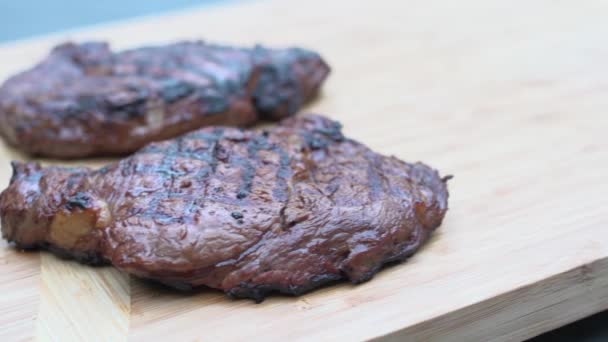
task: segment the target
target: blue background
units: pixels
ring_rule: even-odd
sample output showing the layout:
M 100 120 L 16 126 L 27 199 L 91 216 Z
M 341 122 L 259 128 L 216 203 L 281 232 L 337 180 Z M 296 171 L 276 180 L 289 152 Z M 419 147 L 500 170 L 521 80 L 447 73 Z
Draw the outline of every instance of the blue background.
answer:
M 59 0 L 0 0 L 0 42 L 30 37 L 36 35 L 45 34 L 110 21 L 180 9 L 207 4 L 224 2 L 220 0 L 101 0 L 97 1 Z

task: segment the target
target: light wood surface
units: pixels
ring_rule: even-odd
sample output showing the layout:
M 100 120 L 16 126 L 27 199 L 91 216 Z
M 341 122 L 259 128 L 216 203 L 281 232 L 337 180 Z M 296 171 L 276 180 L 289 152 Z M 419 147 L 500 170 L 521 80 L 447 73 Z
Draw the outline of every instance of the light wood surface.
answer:
M 168 15 L 0 46 L 0 78 L 4 78 L 43 57 L 51 45 L 66 39 L 109 39 L 117 47 L 201 37 L 215 41 L 238 44 L 299 45 L 319 50 L 335 68 L 321 99 L 308 108 L 344 122 L 346 133 L 379 151 L 411 161 L 422 160 L 456 177 L 450 184 L 451 196 L 448 217 L 430 244 L 408 262 L 385 270 L 371 281 L 360 286 L 338 285 L 297 298 L 274 297 L 257 306 L 249 301 L 234 301 L 212 290 L 187 295 L 149 286 L 109 268 L 92 268 L 60 260 L 46 253 L 21 253 L 0 244 L 0 340 L 81 340 L 132 341 L 295 340 L 385 340 L 512 341 L 530 337 L 608 308 L 608 26 L 606 1 L 503 1 L 323 0 L 291 1 L 269 0 L 248 2 Z M 0 147 L 0 187 L 6 186 L 10 175 L 8 160 L 24 158 L 6 147 Z

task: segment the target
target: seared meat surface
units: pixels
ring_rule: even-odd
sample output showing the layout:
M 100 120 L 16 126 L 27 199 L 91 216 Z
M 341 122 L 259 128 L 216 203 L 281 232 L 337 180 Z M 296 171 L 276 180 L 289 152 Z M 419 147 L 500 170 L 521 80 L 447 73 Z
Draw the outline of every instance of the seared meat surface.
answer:
M 404 260 L 418 249 L 441 223 L 447 209 L 448 192 L 446 182 L 436 171 L 421 163 L 409 164 L 393 157 L 385 157 L 342 135 L 339 123 L 320 116 L 310 115 L 286 119 L 270 130 L 245 130 L 225 127 L 205 128 L 175 139 L 151 144 L 132 156 L 98 170 L 80 168 L 42 167 L 34 163 L 13 163 L 14 173 L 9 186 L 0 196 L 0 210 L 3 237 L 22 248 L 43 248 L 90 263 L 107 263 L 139 277 L 154 279 L 179 288 L 205 286 L 222 290 L 235 297 L 247 297 L 261 300 L 272 291 L 298 295 L 328 282 L 345 278 L 355 283 L 367 281 L 387 262 Z
M 106 43 L 91 42 L 80 44 L 68 43 L 55 47 L 47 58 L 31 69 L 9 79 L 0 88 L 0 133 L 8 143 L 33 155 L 63 158 L 73 158 L 106 155 L 118 155 L 133 152 L 150 142 L 166 139 L 209 125 L 247 126 L 262 118 L 279 119 L 293 114 L 307 101 L 313 98 L 329 72 L 327 64 L 314 52 L 296 48 L 273 50 L 258 46 L 248 49 L 207 44 L 203 42 L 185 42 L 162 46 L 146 47 L 114 53 Z

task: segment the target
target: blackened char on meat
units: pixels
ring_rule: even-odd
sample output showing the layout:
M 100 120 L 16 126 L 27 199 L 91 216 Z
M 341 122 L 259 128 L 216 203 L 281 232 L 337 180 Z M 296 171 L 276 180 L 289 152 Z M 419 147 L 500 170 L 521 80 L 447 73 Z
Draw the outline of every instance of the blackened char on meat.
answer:
M 114 53 L 106 43 L 91 42 L 79 44 L 68 43 L 55 47 L 48 57 L 33 68 L 11 78 L 0 87 L 0 133 L 8 143 L 34 155 L 68 158 L 124 154 L 133 152 L 150 142 L 170 138 L 204 126 L 215 125 L 246 126 L 262 118 L 279 119 L 295 113 L 307 101 L 313 98 L 329 72 L 329 67 L 316 52 L 296 48 L 273 50 L 258 46 L 253 48 L 236 48 L 196 42 L 185 42 L 162 46 L 146 47 Z
M 310 115 L 286 120 L 268 131 L 221 127 L 201 129 L 176 139 L 151 144 L 131 157 L 98 170 L 51 167 L 43 168 L 34 163 L 14 163 L 15 174 L 9 187 L 0 196 L 0 211 L 3 237 L 23 248 L 46 248 L 88 262 L 104 261 L 137 276 L 156 280 L 179 288 L 205 286 L 222 290 L 232 296 L 253 298 L 259 301 L 273 291 L 297 295 L 329 282 L 345 278 L 357 284 L 370 279 L 385 263 L 404 260 L 418 249 L 441 223 L 447 209 L 447 178 L 441 178 L 437 172 L 421 163 L 410 164 L 393 157 L 385 157 L 342 135 L 339 123 L 320 116 Z

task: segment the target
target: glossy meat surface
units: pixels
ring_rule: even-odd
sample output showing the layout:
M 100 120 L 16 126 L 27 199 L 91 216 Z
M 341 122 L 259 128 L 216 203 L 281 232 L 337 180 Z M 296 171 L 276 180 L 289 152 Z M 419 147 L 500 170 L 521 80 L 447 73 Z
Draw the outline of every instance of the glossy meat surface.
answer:
M 73 158 L 106 155 L 118 155 L 133 152 L 150 142 L 166 139 L 209 125 L 247 126 L 262 118 L 277 119 L 292 115 L 307 101 L 313 98 L 329 72 L 329 68 L 317 53 L 297 48 L 274 50 L 258 46 L 251 48 L 236 48 L 197 42 L 184 42 L 161 46 L 145 47 L 114 53 L 106 43 L 91 42 L 79 44 L 68 43 L 55 47 L 48 57 L 36 66 L 7 80 L 0 88 L 0 133 L 8 143 L 33 155 L 63 158 Z
M 134 275 L 157 280 L 179 288 L 201 286 L 220 289 L 233 296 L 261 300 L 270 292 L 277 291 L 289 294 L 300 294 L 326 283 L 345 278 L 355 283 L 367 281 L 387 262 L 404 260 L 418 249 L 441 223 L 447 210 L 447 178 L 441 178 L 436 171 L 420 163 L 411 164 L 375 153 L 361 144 L 344 137 L 338 123 L 320 116 L 310 115 L 283 120 L 280 125 L 265 131 L 218 127 L 205 128 L 175 139 L 151 144 L 131 157 L 98 170 L 50 167 L 43 168 L 34 163 L 14 163 L 14 174 L 9 187 L 0 196 L 0 211 L 3 237 L 23 248 L 43 248 L 90 263 L 107 262 Z

